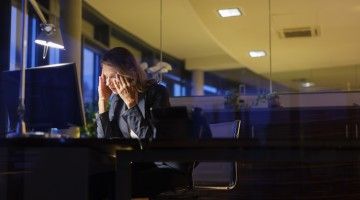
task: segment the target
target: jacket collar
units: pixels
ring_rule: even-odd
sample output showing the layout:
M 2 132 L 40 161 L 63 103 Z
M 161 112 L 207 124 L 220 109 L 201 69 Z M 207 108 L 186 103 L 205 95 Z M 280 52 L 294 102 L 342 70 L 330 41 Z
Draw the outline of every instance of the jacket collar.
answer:
M 118 106 L 122 106 L 123 104 L 123 102 L 119 96 L 119 95 L 112 94 L 115 95 L 111 98 L 110 105 L 111 105 L 109 111 L 109 119 L 112 120 L 114 116 L 115 108 Z M 139 110 L 140 110 L 143 117 L 144 118 L 145 118 L 146 94 L 144 93 L 139 93 L 138 106 Z M 118 105 L 119 104 L 121 105 Z
M 144 119 L 145 119 L 145 106 L 146 100 L 145 102 L 146 96 L 146 94 L 144 93 L 139 93 L 138 102 L 139 100 L 138 105 L 138 107 L 140 110 Z

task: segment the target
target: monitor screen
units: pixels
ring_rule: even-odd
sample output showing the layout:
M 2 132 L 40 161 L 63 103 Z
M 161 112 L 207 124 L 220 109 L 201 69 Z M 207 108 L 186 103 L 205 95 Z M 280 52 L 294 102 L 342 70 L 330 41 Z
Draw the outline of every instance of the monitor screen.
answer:
M 191 126 L 192 124 L 190 116 L 189 111 L 186 106 L 180 106 L 178 107 L 155 108 L 151 108 L 150 111 L 152 117 L 152 122 L 156 129 L 156 139 L 186 139 L 191 138 Z
M 196 108 L 189 109 L 185 106 L 174 106 L 176 107 L 156 108 L 151 108 L 150 110 L 152 122 L 156 129 L 156 139 L 188 139 L 211 138 L 212 134 L 206 119 L 203 114 L 201 108 L 194 107 Z
M 28 131 L 49 131 L 50 128 L 67 128 L 71 126 L 83 126 L 85 123 L 84 109 L 82 99 L 81 88 L 79 83 L 75 63 L 67 63 L 63 64 L 50 65 L 26 69 L 25 73 L 26 77 L 25 102 L 25 120 Z M 15 130 L 18 119 L 17 112 L 19 98 L 20 70 L 2 72 L 2 78 L 3 96 L 10 123 L 11 130 Z

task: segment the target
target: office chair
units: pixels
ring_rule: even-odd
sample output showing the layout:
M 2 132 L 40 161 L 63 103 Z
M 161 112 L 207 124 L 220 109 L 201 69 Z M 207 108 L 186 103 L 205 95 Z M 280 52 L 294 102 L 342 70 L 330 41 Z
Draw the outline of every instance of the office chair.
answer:
M 237 179 L 237 162 L 199 162 L 198 166 L 194 167 L 192 174 L 192 178 L 193 184 L 194 189 L 207 189 L 226 190 L 230 190 L 236 187 Z M 241 123 L 239 119 L 234 121 L 212 124 L 210 124 L 211 134 L 212 132 L 212 138 L 232 138 L 236 139 L 239 138 L 240 126 Z
M 208 191 L 223 191 L 230 190 L 234 189 L 237 183 L 238 176 L 237 171 L 237 162 L 201 162 L 194 165 L 191 176 L 192 188 L 188 189 L 181 190 L 174 192 L 163 193 L 156 199 L 160 200 L 177 199 L 196 199 L 201 198 L 202 194 Z M 212 132 L 212 138 L 233 138 L 235 139 L 239 138 L 241 120 L 235 120 L 235 121 L 212 124 L 210 124 L 211 134 Z

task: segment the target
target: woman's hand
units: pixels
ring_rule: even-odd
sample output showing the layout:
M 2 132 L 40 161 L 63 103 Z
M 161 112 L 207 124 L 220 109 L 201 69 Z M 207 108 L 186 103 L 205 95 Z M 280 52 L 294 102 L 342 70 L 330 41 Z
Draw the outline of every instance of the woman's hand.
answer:
M 132 108 L 133 106 L 137 105 L 138 101 L 138 92 L 136 88 L 134 86 L 129 79 L 124 77 L 119 74 L 116 74 L 116 79 L 114 79 L 112 80 L 117 92 L 127 106 L 128 108 Z
M 100 76 L 99 77 L 98 94 L 99 98 L 98 102 L 99 112 L 100 114 L 105 112 L 106 110 L 106 105 L 112 92 L 108 86 L 106 84 L 106 78 L 103 74 Z

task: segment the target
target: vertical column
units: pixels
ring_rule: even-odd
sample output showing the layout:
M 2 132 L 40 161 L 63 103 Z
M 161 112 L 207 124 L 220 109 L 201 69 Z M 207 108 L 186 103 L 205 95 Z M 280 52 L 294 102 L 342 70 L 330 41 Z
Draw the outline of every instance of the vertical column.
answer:
M 68 62 L 72 62 L 76 63 L 78 79 L 79 86 L 81 86 L 81 61 L 82 55 L 81 57 L 82 43 L 81 35 L 82 27 L 82 0 L 60 0 L 60 28 L 62 32 L 63 41 L 65 49 L 64 51 L 60 51 L 60 62 L 64 63 Z M 65 131 L 64 129 L 64 134 L 77 138 L 80 137 L 80 131 L 79 127 L 71 127 Z
M 204 89 L 203 91 L 204 83 L 204 71 L 200 70 L 193 70 L 192 73 L 192 80 L 193 86 L 192 91 L 192 95 L 196 96 L 200 96 L 204 95 Z
M 62 32 L 63 42 L 64 42 L 65 50 L 60 52 L 60 62 L 75 62 L 77 67 L 77 72 L 80 81 L 81 69 L 81 40 L 82 18 L 82 0 L 60 0 L 60 28 Z

